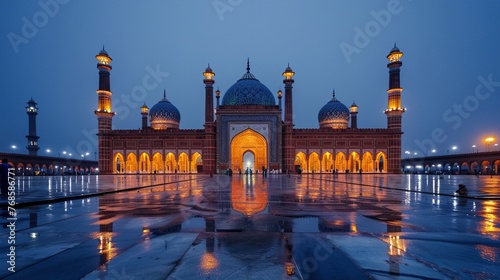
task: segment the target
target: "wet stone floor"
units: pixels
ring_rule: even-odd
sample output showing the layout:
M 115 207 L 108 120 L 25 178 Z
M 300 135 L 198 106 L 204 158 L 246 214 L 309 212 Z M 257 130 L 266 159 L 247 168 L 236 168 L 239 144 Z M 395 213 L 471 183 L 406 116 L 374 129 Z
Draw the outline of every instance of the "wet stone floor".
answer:
M 431 175 L 346 174 L 258 175 L 209 176 L 188 174 L 158 175 L 120 175 L 32 177 L 16 177 L 15 207 L 8 208 L 7 199 L 1 197 L 0 206 L 3 226 L 0 230 L 0 279 L 500 279 L 500 177 L 450 175 L 442 177 Z M 464 183 L 470 192 L 467 197 L 455 195 L 458 183 Z M 15 220 L 11 219 L 12 209 L 16 212 Z

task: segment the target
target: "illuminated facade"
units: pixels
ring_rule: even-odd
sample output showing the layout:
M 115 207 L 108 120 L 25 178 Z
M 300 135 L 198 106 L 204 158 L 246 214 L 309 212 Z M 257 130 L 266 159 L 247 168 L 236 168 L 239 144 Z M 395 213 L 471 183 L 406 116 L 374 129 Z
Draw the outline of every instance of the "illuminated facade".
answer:
M 283 73 L 284 93 L 280 90 L 276 96 L 251 73 L 249 62 L 243 76 L 222 95 L 219 90 L 214 92 L 215 74 L 209 65 L 203 73 L 205 88 L 205 117 L 203 129 L 180 129 L 181 113 L 165 96 L 150 109 L 145 103 L 141 108 L 142 126 L 141 130 L 112 130 L 112 118 L 115 114 L 112 110 L 110 84 L 111 59 L 104 49 L 97 55 L 99 74 L 98 107 L 95 113 L 98 118 L 99 168 L 101 174 L 128 173 L 218 173 L 230 169 L 234 172 L 259 171 L 266 169 L 270 172 L 369 172 L 400 173 L 401 135 L 402 114 L 405 110 L 401 104 L 400 72 L 402 52 L 395 45 L 388 55 L 389 80 L 387 116 L 387 128 L 358 129 L 357 122 L 358 106 L 354 103 L 348 108 L 338 100 L 334 91 L 332 99 L 319 110 L 318 116 L 319 128 L 294 129 L 293 114 L 293 93 L 294 73 L 289 65 Z

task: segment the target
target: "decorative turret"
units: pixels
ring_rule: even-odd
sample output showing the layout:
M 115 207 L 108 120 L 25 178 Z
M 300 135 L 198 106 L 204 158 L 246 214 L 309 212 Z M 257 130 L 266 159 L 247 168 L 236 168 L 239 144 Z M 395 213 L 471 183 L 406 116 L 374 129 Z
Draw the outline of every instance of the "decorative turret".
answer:
M 350 111 L 351 119 L 351 128 L 357 129 L 357 121 L 358 107 L 353 100 L 353 104 L 349 107 Z
M 148 117 L 149 109 L 146 104 L 145 102 L 142 107 L 141 105 L 142 124 L 142 129 L 147 129 L 148 127 L 148 120 L 147 122 Z
M 279 105 L 279 108 L 281 111 L 282 107 L 282 102 L 281 104 L 282 100 L 281 102 L 282 96 L 282 92 L 280 88 L 277 93 L 278 100 L 279 102 L 278 101 Z
M 28 141 L 28 145 L 26 148 L 28 149 L 29 155 L 32 155 L 37 156 L 37 152 L 39 149 L 38 142 L 39 136 L 37 136 L 36 127 L 36 118 L 38 109 L 37 107 L 37 103 L 31 98 L 27 103 L 26 111 L 28 115 L 29 129 L 28 134 L 26 137 Z
M 216 108 L 218 109 L 220 105 L 220 95 L 221 93 L 219 89 L 217 89 L 216 92 Z

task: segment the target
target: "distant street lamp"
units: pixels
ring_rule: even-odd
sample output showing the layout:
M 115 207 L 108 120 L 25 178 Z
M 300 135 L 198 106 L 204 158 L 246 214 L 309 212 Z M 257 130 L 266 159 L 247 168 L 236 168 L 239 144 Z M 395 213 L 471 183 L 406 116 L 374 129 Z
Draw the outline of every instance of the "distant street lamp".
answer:
M 14 150 L 18 147 L 16 145 L 12 145 L 11 147 L 12 149 L 12 153 L 14 153 Z
M 411 154 L 410 151 L 405 151 L 405 153 L 407 156 L 408 159 L 410 154 Z
M 457 146 L 453 146 L 452 149 L 454 151 L 458 150 L 457 149 Z
M 436 149 L 432 149 L 431 151 L 432 153 L 436 153 Z
M 476 149 L 476 145 L 472 145 L 472 151 L 473 153 Z
M 50 149 L 46 149 L 46 152 L 49 153 L 52 151 Z
M 491 144 L 495 139 L 492 137 L 488 137 L 485 139 L 486 145 L 486 151 L 490 151 L 489 150 Z

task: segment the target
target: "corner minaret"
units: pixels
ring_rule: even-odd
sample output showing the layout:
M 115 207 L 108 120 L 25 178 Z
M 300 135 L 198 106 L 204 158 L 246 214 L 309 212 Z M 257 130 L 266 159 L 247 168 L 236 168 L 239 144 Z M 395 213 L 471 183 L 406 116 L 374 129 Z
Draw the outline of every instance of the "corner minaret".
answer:
M 401 173 L 401 153 L 402 119 L 402 115 L 406 109 L 401 106 L 401 94 L 403 90 L 400 85 L 400 68 L 402 65 L 401 58 L 403 54 L 395 44 L 393 48 L 387 56 L 389 62 L 387 66 L 389 69 L 389 89 L 387 90 L 388 96 L 388 107 L 385 111 L 387 118 L 387 127 L 390 134 L 391 132 L 387 154 L 387 172 L 392 173 Z
M 98 108 L 94 112 L 98 118 L 98 131 L 101 132 L 107 131 L 112 129 L 112 117 L 116 113 L 112 112 L 111 99 L 112 92 L 110 90 L 110 72 L 112 68 L 110 64 L 112 60 L 104 49 L 104 48 L 95 56 L 98 61 L 97 67 L 99 70 L 99 87 L 97 91 L 98 97 Z
M 29 127 L 28 135 L 26 137 L 28 141 L 28 146 L 26 147 L 29 151 L 29 155 L 32 155 L 37 156 L 37 152 L 39 149 L 38 142 L 39 136 L 36 135 L 36 118 L 38 109 L 37 106 L 36 108 L 37 104 L 32 98 L 27 102 L 27 105 L 26 110 L 28 115 Z
M 103 45 L 103 49 L 95 57 L 98 61 L 97 67 L 99 70 L 99 86 L 97 91 L 98 97 L 98 108 L 93 112 L 97 115 L 98 123 L 98 151 L 99 159 L 98 157 L 99 174 L 112 174 L 112 154 L 110 140 L 106 134 L 108 132 L 112 130 L 112 119 L 115 114 L 116 113 L 112 111 L 111 100 L 112 93 L 110 89 L 110 72 L 112 68 L 110 64 L 113 61 L 105 50 Z
M 213 78 L 215 74 L 210 67 L 209 64 L 203 73 L 203 75 L 205 78 L 203 81 L 205 85 L 205 137 L 204 146 L 202 151 L 204 160 L 203 163 L 203 172 L 212 174 L 216 173 L 216 140 L 214 116 L 214 104 L 213 98 L 214 94 L 213 89 L 213 85 L 215 82 Z
M 293 146 L 293 101 L 292 92 L 294 80 L 293 77 L 295 73 L 292 70 L 289 65 L 282 74 L 285 78 L 283 82 L 285 86 L 285 96 L 284 105 L 285 109 L 284 116 L 284 122 L 283 145 L 283 155 L 284 159 L 282 171 L 287 173 L 294 172 L 294 168 L 295 150 Z
M 400 68 L 402 65 L 401 58 L 403 54 L 395 44 L 393 48 L 387 56 L 389 63 L 386 65 L 389 69 L 389 89 L 387 90 L 388 96 L 388 106 L 384 113 L 387 115 L 387 125 L 388 129 L 396 129 L 401 131 L 402 115 L 406 109 L 401 106 L 401 94 L 403 90 L 400 85 Z

